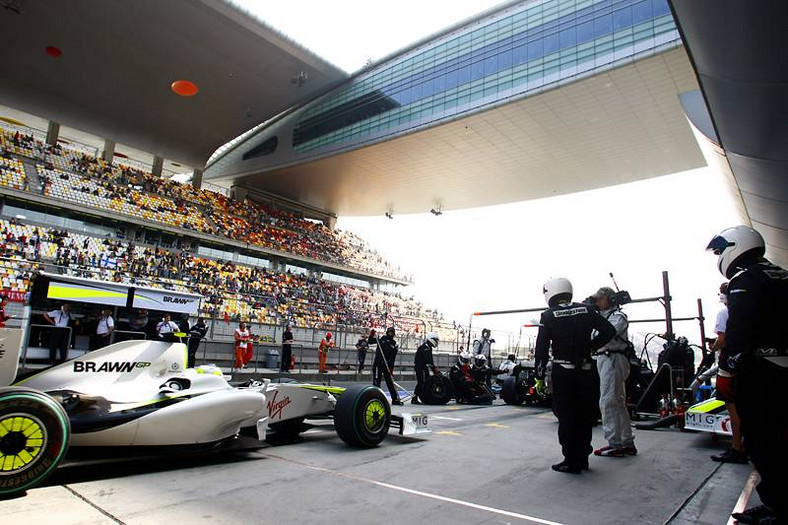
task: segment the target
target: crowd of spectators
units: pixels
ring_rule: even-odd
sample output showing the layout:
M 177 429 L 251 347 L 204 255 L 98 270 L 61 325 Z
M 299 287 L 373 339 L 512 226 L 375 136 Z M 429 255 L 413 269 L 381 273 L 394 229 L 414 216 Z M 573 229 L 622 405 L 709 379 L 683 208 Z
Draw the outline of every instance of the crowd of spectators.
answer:
M 53 228 L 30 225 L 18 220 L 0 220 L 2 266 L 24 271 L 25 287 L 35 269 L 46 269 L 64 274 L 130 284 L 198 293 L 204 297 L 202 315 L 228 320 L 244 320 L 271 324 L 289 322 L 295 326 L 308 327 L 341 325 L 367 327 L 382 327 L 392 316 L 415 328 L 440 319 L 439 314 L 414 300 L 400 295 L 327 281 L 318 272 L 309 275 L 275 271 L 264 267 L 250 266 L 198 256 L 187 250 L 148 246 L 111 238 L 100 238 Z
M 25 133 L 2 130 L 1 152 L 10 157 L 16 155 L 35 159 L 41 190 L 44 195 L 97 208 L 112 210 L 119 213 L 209 235 L 216 235 L 268 249 L 344 266 L 384 277 L 406 278 L 399 268 L 394 267 L 361 238 L 350 233 L 333 229 L 270 203 L 261 203 L 250 200 L 238 201 L 217 192 L 195 188 L 189 184 L 182 184 L 121 163 L 109 163 L 98 157 L 58 145 L 50 146 Z M 0 169 L 0 185 L 4 172 Z M 19 168 L 24 176 L 21 162 Z

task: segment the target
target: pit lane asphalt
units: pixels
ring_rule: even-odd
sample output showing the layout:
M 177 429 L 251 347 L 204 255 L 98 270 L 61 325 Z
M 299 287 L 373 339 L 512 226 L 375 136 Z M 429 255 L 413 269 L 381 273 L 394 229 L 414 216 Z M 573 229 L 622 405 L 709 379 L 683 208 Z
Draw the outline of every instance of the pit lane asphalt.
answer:
M 26 496 L 0 502 L 7 523 L 66 524 L 123 523 L 135 524 L 186 523 L 475 523 L 663 523 L 672 518 L 671 523 L 725 523 L 752 469 L 747 465 L 723 465 L 710 461 L 708 456 L 725 448 L 725 443 L 714 444 L 708 435 L 667 430 L 635 432 L 639 456 L 624 458 L 591 458 L 591 470 L 579 476 L 552 472 L 550 465 L 560 460 L 555 418 L 548 409 L 507 406 L 498 401 L 491 408 L 462 405 L 395 407 L 395 412 L 428 413 L 432 433 L 417 439 L 390 436 L 377 448 L 365 450 L 349 449 L 326 422 L 302 435 L 296 442 L 249 451 L 188 458 L 169 458 L 60 468 L 43 487 L 30 490 Z M 601 427 L 594 428 L 594 446 L 602 446 Z

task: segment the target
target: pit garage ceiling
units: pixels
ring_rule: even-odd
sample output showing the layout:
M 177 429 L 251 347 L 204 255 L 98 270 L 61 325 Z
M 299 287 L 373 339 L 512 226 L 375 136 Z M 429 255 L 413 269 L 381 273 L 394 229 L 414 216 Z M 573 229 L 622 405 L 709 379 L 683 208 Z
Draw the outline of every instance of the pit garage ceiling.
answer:
M 211 154 L 221 145 L 274 116 L 310 98 L 348 77 L 344 72 L 224 0 L 85 0 L 62 2 L 52 1 L 8 0 L 0 12 L 0 62 L 3 70 L 0 85 L 0 103 L 120 143 L 195 167 L 203 167 Z M 195 96 L 181 97 L 172 92 L 170 85 L 181 78 L 195 83 L 200 91 Z

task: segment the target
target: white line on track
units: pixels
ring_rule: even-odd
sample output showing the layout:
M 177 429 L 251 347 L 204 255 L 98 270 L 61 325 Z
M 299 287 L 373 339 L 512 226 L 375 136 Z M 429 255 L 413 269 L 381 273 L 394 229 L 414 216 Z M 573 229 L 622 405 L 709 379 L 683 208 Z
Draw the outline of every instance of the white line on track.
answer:
M 540 524 L 547 525 L 561 525 L 560 523 L 522 514 L 473 503 L 426 492 L 416 490 L 345 473 L 340 472 L 325 468 L 319 467 L 266 452 L 258 451 L 257 453 L 267 457 L 299 465 L 309 469 L 343 478 L 362 482 L 414 495 L 484 511 L 500 515 Z
M 754 468 L 749 476 L 741 493 L 731 513 L 735 513 L 742 512 L 746 507 L 756 483 L 758 476 L 757 472 Z M 733 525 L 737 521 L 732 517 L 730 517 L 726 525 Z
M 428 417 L 431 419 L 443 420 L 454 421 L 463 421 L 463 419 L 462 418 L 458 418 L 442 416 L 437 416 L 429 415 Z

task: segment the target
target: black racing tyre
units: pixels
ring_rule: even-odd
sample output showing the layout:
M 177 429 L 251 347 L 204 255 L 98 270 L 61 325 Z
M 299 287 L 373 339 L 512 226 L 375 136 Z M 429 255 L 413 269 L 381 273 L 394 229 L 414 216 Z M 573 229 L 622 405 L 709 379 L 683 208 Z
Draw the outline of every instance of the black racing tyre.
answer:
M 26 388 L 16 387 L 0 388 L 0 496 L 7 496 L 22 492 L 37 485 L 50 475 L 63 458 L 68 448 L 70 439 L 70 422 L 67 414 L 61 405 L 51 397 L 41 392 Z
M 337 435 L 350 446 L 362 448 L 371 448 L 376 446 L 386 437 L 391 421 L 391 407 L 381 388 L 369 385 L 355 385 L 348 388 L 340 395 L 335 408 L 334 422 Z
M 424 404 L 431 405 L 445 405 L 453 398 L 453 390 L 451 382 L 448 377 L 441 375 L 432 375 L 427 378 L 424 387 L 424 392 L 420 395 L 420 399 Z
M 510 376 L 505 379 L 502 389 L 502 397 L 506 404 L 513 405 L 521 405 L 525 400 L 525 393 L 522 389 L 522 383 L 517 376 Z
M 302 432 L 308 427 L 304 425 L 305 418 L 296 418 L 268 425 L 270 429 L 275 432 L 277 437 L 291 438 L 296 436 Z

